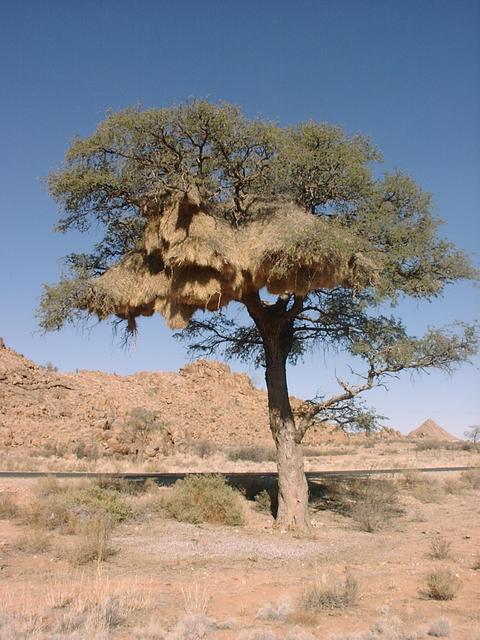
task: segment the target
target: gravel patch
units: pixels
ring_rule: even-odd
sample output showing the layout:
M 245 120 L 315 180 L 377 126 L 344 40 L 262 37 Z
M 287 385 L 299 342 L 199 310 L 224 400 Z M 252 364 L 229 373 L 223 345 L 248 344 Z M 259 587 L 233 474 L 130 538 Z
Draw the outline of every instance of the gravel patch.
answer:
M 209 525 L 196 525 L 174 522 L 167 522 L 160 528 L 151 530 L 147 538 L 144 531 L 115 539 L 116 543 L 124 549 L 139 549 L 151 555 L 152 559 L 156 556 L 163 560 L 184 560 L 209 557 L 221 559 L 230 558 L 240 560 L 254 557 L 257 560 L 293 560 L 318 555 L 327 550 L 317 540 L 298 540 L 287 534 L 263 532 L 259 533 L 232 528 L 228 529 Z

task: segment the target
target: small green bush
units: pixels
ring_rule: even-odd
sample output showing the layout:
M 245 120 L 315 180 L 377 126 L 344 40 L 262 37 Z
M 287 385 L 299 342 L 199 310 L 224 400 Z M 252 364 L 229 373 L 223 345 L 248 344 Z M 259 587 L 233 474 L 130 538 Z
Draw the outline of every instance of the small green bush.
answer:
M 38 487 L 35 501 L 25 510 L 22 516 L 25 523 L 48 529 L 59 529 L 67 533 L 73 533 L 78 525 L 77 521 L 91 518 L 97 515 L 107 516 L 114 522 L 122 522 L 131 515 L 131 509 L 119 492 L 112 489 L 105 489 L 97 485 L 75 487 L 70 485 L 61 485 L 53 479 L 43 483 Z
M 196 475 L 191 475 L 182 480 L 177 481 L 171 490 L 170 495 L 165 499 L 164 508 L 170 516 L 179 521 L 195 523 L 200 523 L 204 522 L 236 526 L 244 524 L 244 510 L 240 493 L 226 484 L 222 476 L 213 474 L 204 476 Z
M 422 594 L 426 597 L 430 599 L 445 601 L 453 599 L 456 595 L 459 589 L 460 584 L 458 579 L 452 571 L 448 569 L 438 569 L 427 575 L 425 588 L 422 590 Z
M 357 581 L 348 571 L 343 581 L 336 577 L 330 577 L 325 583 L 312 585 L 303 595 L 301 602 L 302 607 L 306 610 L 312 612 L 318 612 L 335 609 L 344 609 L 355 605 L 358 599 L 359 586 Z
M 121 522 L 127 519 L 131 512 L 130 508 L 119 493 L 119 492 L 112 489 L 105 489 L 96 485 L 90 487 L 79 489 L 73 489 L 65 493 L 66 506 L 75 511 L 86 511 L 88 515 L 103 514 L 112 518 L 112 521 Z

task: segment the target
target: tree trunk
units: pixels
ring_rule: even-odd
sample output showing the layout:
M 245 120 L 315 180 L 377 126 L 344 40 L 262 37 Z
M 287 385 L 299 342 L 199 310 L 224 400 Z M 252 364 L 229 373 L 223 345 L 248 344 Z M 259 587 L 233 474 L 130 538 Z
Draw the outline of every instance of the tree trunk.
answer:
M 268 396 L 270 426 L 276 447 L 277 455 L 278 481 L 278 508 L 276 522 L 276 527 L 285 530 L 300 530 L 310 529 L 311 525 L 308 509 L 308 486 L 304 471 L 302 446 L 297 437 L 294 419 L 289 399 L 286 375 L 286 358 L 289 351 L 282 348 L 282 336 L 271 336 L 264 342 L 266 361 L 266 380 Z

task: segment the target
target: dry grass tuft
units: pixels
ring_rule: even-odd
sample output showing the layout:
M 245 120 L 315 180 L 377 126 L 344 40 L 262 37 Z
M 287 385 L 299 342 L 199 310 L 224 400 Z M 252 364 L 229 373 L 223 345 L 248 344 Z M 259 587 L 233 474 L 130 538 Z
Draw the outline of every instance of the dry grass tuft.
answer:
M 354 521 L 358 524 L 360 529 L 367 532 L 375 532 L 387 526 L 394 517 L 398 517 L 402 511 L 399 506 L 396 487 L 392 482 L 378 480 L 365 483 L 363 491 L 358 496 L 356 501 L 350 509 L 350 515 Z
M 438 535 L 431 539 L 430 548 L 430 557 L 434 559 L 443 560 L 449 558 L 451 555 L 451 542 L 441 535 Z
M 0 495 L 0 519 L 11 519 L 15 518 L 18 512 L 18 507 L 16 503 L 11 494 L 2 492 Z
M 314 585 L 306 590 L 301 599 L 301 605 L 304 610 L 311 612 L 318 612 L 335 609 L 345 609 L 355 605 L 357 603 L 359 592 L 359 586 L 357 580 L 347 571 L 345 578 L 342 580 L 335 576 L 324 577 L 321 583 Z
M 260 512 L 267 513 L 271 513 L 272 509 L 272 502 L 271 497 L 268 491 L 264 489 L 257 494 L 254 498 L 255 506 L 255 510 Z
M 202 439 L 198 440 L 191 440 L 186 443 L 186 449 L 191 453 L 203 459 L 207 458 L 215 454 L 218 449 L 217 445 L 211 441 L 206 439 Z
M 450 638 L 452 630 L 451 625 L 448 619 L 444 618 L 440 618 L 431 622 L 427 633 L 430 636 L 440 638 Z
M 247 461 L 259 463 L 264 462 L 276 462 L 276 452 L 274 447 L 264 446 L 239 446 L 230 449 L 227 453 L 228 459 L 234 461 Z
M 437 569 L 427 575 L 426 580 L 425 587 L 421 590 L 421 594 L 425 597 L 431 599 L 444 601 L 451 600 L 455 597 L 459 589 L 460 585 L 458 577 L 449 569 Z
M 256 619 L 280 622 L 286 622 L 291 614 L 293 613 L 293 606 L 290 598 L 285 597 L 275 602 L 268 602 L 256 612 Z
M 188 476 L 184 479 L 177 481 L 165 499 L 163 505 L 167 513 L 175 519 L 184 522 L 199 523 L 206 522 L 216 524 L 222 524 L 234 526 L 244 524 L 245 519 L 242 498 L 239 492 L 226 484 L 222 476 L 212 474 L 204 476 L 194 475 Z
M 51 540 L 48 534 L 47 535 L 43 529 L 33 528 L 21 536 L 13 543 L 13 548 L 18 551 L 31 554 L 43 553 L 49 550 L 51 546 Z
M 444 496 L 444 491 L 442 485 L 435 479 L 429 478 L 418 472 L 412 470 L 404 472 L 402 485 L 405 489 L 411 493 L 411 495 L 421 502 L 428 503 L 440 502 Z
M 480 470 L 476 469 L 471 469 L 473 470 L 462 472 L 461 477 L 462 481 L 470 488 L 476 490 L 480 489 Z
M 85 521 L 81 521 L 77 530 L 75 538 L 62 555 L 75 566 L 79 566 L 94 562 L 100 563 L 115 554 L 115 550 L 111 544 L 111 540 L 114 523 L 110 517 L 102 515 L 97 515 Z

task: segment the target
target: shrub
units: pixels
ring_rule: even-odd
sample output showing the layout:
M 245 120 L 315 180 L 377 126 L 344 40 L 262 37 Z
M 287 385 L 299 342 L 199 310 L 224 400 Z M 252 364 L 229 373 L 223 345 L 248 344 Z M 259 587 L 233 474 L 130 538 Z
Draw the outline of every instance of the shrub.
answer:
M 80 523 L 77 532 L 77 538 L 67 551 L 65 555 L 70 562 L 75 565 L 83 565 L 93 561 L 99 562 L 104 561 L 116 552 L 111 545 L 111 540 L 113 525 L 111 518 L 107 516 L 97 515 Z
M 177 481 L 171 490 L 170 495 L 165 499 L 164 506 L 168 514 L 177 520 L 186 522 L 197 523 L 205 522 L 230 525 L 242 525 L 244 521 L 244 513 L 241 494 L 226 484 L 222 476 L 212 474 L 204 476 L 196 475 L 191 475 L 182 480 Z
M 424 596 L 431 599 L 444 601 L 453 599 L 459 590 L 459 579 L 448 569 L 437 569 L 426 576 L 426 585 L 422 592 Z
M 235 461 L 248 461 L 260 463 L 261 462 L 276 462 L 276 452 L 274 447 L 264 446 L 240 446 L 229 450 L 227 454 L 228 459 Z
M 66 491 L 63 497 L 67 509 L 78 515 L 86 517 L 92 517 L 98 514 L 110 517 L 112 521 L 119 522 L 126 520 L 132 511 L 122 497 L 117 491 L 110 489 L 105 489 L 97 485 L 94 485 L 89 487 L 76 489 L 70 489 Z
M 443 491 L 441 485 L 437 480 L 427 478 L 423 475 L 413 470 L 404 472 L 403 479 L 403 486 L 418 500 L 425 503 L 439 502 L 443 496 Z
M 448 619 L 440 618 L 431 622 L 429 628 L 428 632 L 427 632 L 429 636 L 441 638 L 451 638 L 451 625 Z
M 343 581 L 335 577 L 331 577 L 320 584 L 316 584 L 309 588 L 303 595 L 301 601 L 302 606 L 306 611 L 316 612 L 334 609 L 344 609 L 355 605 L 357 601 L 359 588 L 357 581 L 348 571 Z
M 361 483 L 357 484 L 356 490 L 353 496 L 354 502 L 348 508 L 349 514 L 352 518 L 359 526 L 361 530 L 368 532 L 373 532 L 379 530 L 388 525 L 392 518 L 400 515 L 402 511 L 399 506 L 397 490 L 395 486 L 392 482 L 384 480 L 368 480 Z
M 257 494 L 254 498 L 255 504 L 255 510 L 261 512 L 267 513 L 271 513 L 272 509 L 272 503 L 270 495 L 268 491 L 264 489 Z
M 96 485 L 77 487 L 59 485 L 56 481 L 42 484 L 35 500 L 23 514 L 24 522 L 49 529 L 60 529 L 65 532 L 72 533 L 78 528 L 78 520 L 88 519 L 98 515 L 109 516 L 113 522 L 120 522 L 128 518 L 131 513 L 131 509 L 119 493 L 111 489 L 104 489 Z
M 73 454 L 79 459 L 93 460 L 97 460 L 99 456 L 98 449 L 96 446 L 91 446 L 87 445 L 84 441 L 79 441 L 73 448 Z
M 187 443 L 187 449 L 193 454 L 203 459 L 212 456 L 215 452 L 217 447 L 210 441 L 206 439 L 201 439 L 199 440 L 192 440 Z
M 443 483 L 443 488 L 446 493 L 450 495 L 456 495 L 464 493 L 465 489 L 465 483 L 461 479 L 451 478 L 446 478 Z
M 276 602 L 268 602 L 256 612 L 256 619 L 280 622 L 286 622 L 289 616 L 293 611 L 293 607 L 289 598 L 283 598 Z
M 51 545 L 49 536 L 43 531 L 34 527 L 15 541 L 13 545 L 14 549 L 21 552 L 34 554 L 47 552 Z
M 147 447 L 151 442 L 155 434 L 161 432 L 166 433 L 166 426 L 158 412 L 139 407 L 131 410 L 127 416 L 123 428 L 123 438 L 135 451 L 139 459 L 143 460 Z M 164 446 L 164 454 L 168 451 Z
M 473 489 L 480 489 L 480 470 L 472 469 L 473 470 L 463 472 L 461 475 L 461 478 L 466 485 Z
M 472 567 L 473 570 L 480 571 L 480 554 L 478 554 L 475 559 L 473 564 Z
M 0 519 L 10 519 L 14 518 L 17 514 L 18 510 L 17 504 L 9 493 L 0 493 Z
M 430 557 L 434 559 L 442 560 L 446 559 L 450 557 L 451 545 L 451 541 L 448 540 L 441 535 L 437 535 L 431 540 L 430 549 Z

